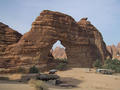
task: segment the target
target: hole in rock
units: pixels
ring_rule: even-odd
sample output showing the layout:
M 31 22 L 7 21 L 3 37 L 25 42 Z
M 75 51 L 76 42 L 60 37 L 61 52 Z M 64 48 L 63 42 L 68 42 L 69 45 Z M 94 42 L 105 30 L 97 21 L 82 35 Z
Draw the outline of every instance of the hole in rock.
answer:
M 54 59 L 66 60 L 67 58 L 67 56 L 65 50 L 66 48 L 62 45 L 60 40 L 58 40 L 58 41 L 54 43 L 51 50 L 50 49 L 51 55 L 52 55 Z

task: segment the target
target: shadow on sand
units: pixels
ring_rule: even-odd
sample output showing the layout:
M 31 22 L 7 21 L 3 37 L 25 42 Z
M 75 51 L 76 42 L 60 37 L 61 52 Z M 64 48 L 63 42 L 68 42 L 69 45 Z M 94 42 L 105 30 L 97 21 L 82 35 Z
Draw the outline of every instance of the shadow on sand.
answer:
M 84 81 L 80 80 L 79 80 L 72 77 L 61 77 L 60 80 L 62 81 L 62 85 L 55 86 L 51 88 L 62 89 L 70 89 L 80 87 L 78 85 Z
M 0 84 L 26 84 L 24 82 L 20 82 L 16 80 L 0 80 Z

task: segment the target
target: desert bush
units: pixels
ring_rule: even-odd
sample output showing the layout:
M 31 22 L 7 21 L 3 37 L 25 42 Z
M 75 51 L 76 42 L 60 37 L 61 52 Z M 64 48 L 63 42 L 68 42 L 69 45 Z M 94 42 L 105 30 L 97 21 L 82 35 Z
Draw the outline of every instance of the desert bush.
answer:
M 60 58 L 62 59 L 59 58 L 54 59 L 62 63 L 68 63 L 68 60 L 65 58 Z
M 23 67 L 18 67 L 16 71 L 18 73 L 26 73 L 26 69 Z
M 101 68 L 102 66 L 102 64 L 100 60 L 98 59 L 93 63 L 93 67 L 97 68 Z
M 48 90 L 48 87 L 46 83 L 40 80 L 36 80 L 32 79 L 29 81 L 29 84 L 33 86 L 34 88 L 35 86 L 35 90 Z
M 120 61 L 116 59 L 111 60 L 113 59 L 111 59 L 107 59 L 109 60 L 105 60 L 105 62 L 103 66 L 101 67 L 107 69 L 111 69 L 118 73 L 120 73 Z
M 0 77 L 0 80 L 9 80 L 9 78 L 7 77 Z
M 60 63 L 56 66 L 56 69 L 61 70 L 62 70 L 66 69 L 67 65 L 68 64 L 62 62 Z
M 33 66 L 29 69 L 29 73 L 39 73 L 39 69 L 35 66 Z

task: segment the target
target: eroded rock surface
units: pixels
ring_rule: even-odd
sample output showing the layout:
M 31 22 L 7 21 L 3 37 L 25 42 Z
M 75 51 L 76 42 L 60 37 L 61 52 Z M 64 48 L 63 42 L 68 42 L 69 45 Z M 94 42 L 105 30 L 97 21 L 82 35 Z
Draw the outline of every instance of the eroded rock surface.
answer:
M 108 45 L 107 48 L 108 52 L 109 51 L 112 56 L 113 59 L 115 59 L 115 58 L 119 60 L 120 60 L 120 44 L 119 42 L 117 46 L 116 47 L 113 43 L 113 45 Z
M 9 45 L 5 51 L 5 53 L 9 58 L 10 66 L 19 65 L 31 65 L 36 64 L 41 66 L 45 66 L 49 64 L 48 62 L 49 58 L 50 49 L 51 49 L 53 44 L 58 40 L 60 40 L 63 46 L 64 45 L 66 48 L 66 52 L 68 60 L 69 65 L 72 66 L 87 67 L 91 67 L 93 63 L 96 59 L 100 59 L 103 63 L 107 57 L 110 57 L 110 55 L 106 49 L 106 46 L 103 40 L 101 33 L 88 21 L 87 22 L 87 18 L 84 18 L 77 22 L 70 16 L 62 13 L 46 10 L 45 10 L 40 13 L 40 14 L 32 24 L 32 26 L 31 30 L 23 35 L 19 42 L 15 44 Z
M 6 53 L 5 52 L 6 48 L 10 45 L 14 44 L 18 42 L 22 35 L 16 31 L 15 31 L 6 25 L 0 22 L 0 67 L 6 67 L 6 65 L 7 65 L 9 61 L 13 61 L 9 58 L 8 58 Z

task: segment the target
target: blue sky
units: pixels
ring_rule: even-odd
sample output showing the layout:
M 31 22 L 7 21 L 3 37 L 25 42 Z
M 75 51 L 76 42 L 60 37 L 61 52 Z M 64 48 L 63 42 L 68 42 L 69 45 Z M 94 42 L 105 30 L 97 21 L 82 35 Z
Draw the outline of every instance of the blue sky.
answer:
M 83 17 L 88 17 L 88 20 L 102 33 L 104 40 L 105 41 L 107 45 L 114 44 L 112 43 L 116 44 L 119 42 L 120 42 L 120 20 L 120 0 L 0 0 L 0 22 L 2 22 L 8 25 L 15 30 L 16 30 L 21 33 L 24 34 L 24 33 L 29 31 L 32 23 L 35 19 L 40 13 L 41 11 L 46 9 L 56 11 L 63 12 L 63 13 L 71 15 L 76 21 L 78 21 Z

